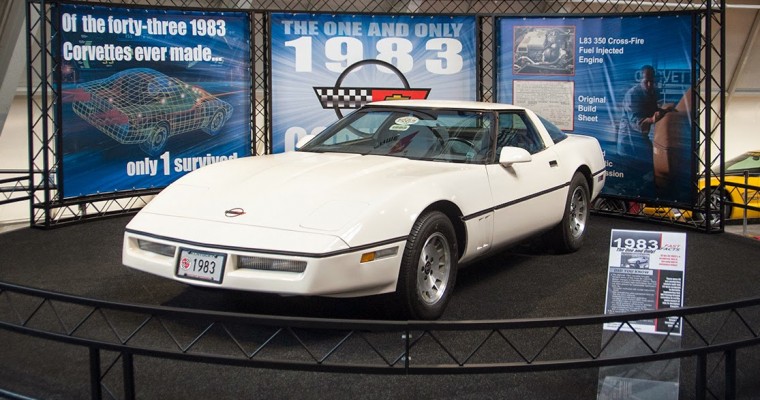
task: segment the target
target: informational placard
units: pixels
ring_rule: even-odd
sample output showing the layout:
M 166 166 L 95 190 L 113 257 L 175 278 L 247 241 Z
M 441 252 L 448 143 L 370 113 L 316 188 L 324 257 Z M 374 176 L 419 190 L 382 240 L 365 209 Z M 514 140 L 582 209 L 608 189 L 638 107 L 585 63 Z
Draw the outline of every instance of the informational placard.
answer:
M 605 314 L 616 314 L 651 311 L 683 307 L 686 237 L 685 233 L 618 230 L 613 230 L 611 236 L 605 308 Z M 681 335 L 682 329 L 679 317 L 637 321 L 629 324 L 609 323 L 604 325 L 605 330 L 635 331 L 641 333 Z
M 643 312 L 682 307 L 685 282 L 686 233 L 624 230 L 611 230 L 605 309 L 605 314 Z M 673 400 L 679 399 L 680 359 L 600 367 L 597 394 L 597 400 L 636 399 L 634 398 Z M 608 323 L 603 325 L 602 341 L 604 349 L 600 357 L 611 358 L 651 354 L 652 348 L 656 348 L 660 351 L 677 351 L 681 345 L 682 327 L 681 320 L 675 316 L 648 320 Z
M 250 155 L 250 25 L 247 13 L 187 11 L 164 9 L 61 4 L 56 9 L 57 55 L 60 59 L 60 81 L 63 103 L 59 121 L 62 162 L 59 171 L 59 185 L 66 198 L 130 190 L 164 187 L 186 173 L 208 164 Z
M 272 90 L 272 147 L 274 153 L 293 150 L 298 139 L 308 134 L 315 134 L 344 115 L 369 102 L 390 99 L 431 99 L 476 100 L 476 82 L 476 19 L 470 16 L 447 16 L 310 14 L 274 13 L 271 18 Z
M 501 17 L 497 19 L 497 101 L 529 107 L 568 132 L 594 136 L 600 141 L 607 163 L 607 179 L 603 193 L 644 201 L 656 199 L 691 205 L 693 193 L 693 143 L 691 87 L 693 83 L 692 62 L 695 58 L 694 39 L 697 35 L 691 14 L 670 14 L 657 16 L 643 16 L 552 18 Z

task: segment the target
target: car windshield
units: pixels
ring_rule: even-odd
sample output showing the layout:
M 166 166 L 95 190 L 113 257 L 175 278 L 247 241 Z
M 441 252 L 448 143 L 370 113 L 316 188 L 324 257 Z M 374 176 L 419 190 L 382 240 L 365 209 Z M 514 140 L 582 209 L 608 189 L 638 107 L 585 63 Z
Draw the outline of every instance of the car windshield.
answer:
M 357 111 L 327 128 L 304 146 L 300 151 L 321 152 L 334 152 L 402 157 L 415 160 L 426 160 L 471 163 L 485 163 L 492 149 L 493 114 L 489 112 L 456 110 L 368 107 Z
M 725 167 L 725 172 L 739 172 L 748 171 L 751 173 L 760 173 L 760 152 L 747 152 L 726 162 Z

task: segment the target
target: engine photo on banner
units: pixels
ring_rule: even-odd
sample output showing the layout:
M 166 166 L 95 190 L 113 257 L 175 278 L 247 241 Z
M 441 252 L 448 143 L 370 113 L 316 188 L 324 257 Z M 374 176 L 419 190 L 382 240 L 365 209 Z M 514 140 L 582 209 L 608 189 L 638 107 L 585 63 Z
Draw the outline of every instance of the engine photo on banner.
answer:
M 513 68 L 514 74 L 565 75 L 571 76 L 575 74 L 574 50 L 575 36 L 575 26 L 541 27 L 530 26 L 528 27 L 515 27 L 514 38 L 514 61 Z
M 211 135 L 217 134 L 230 117 L 233 109 L 230 104 L 210 94 L 200 87 L 191 85 L 153 70 L 144 68 L 121 71 L 107 78 L 82 84 L 72 94 L 74 112 L 99 130 L 118 142 L 124 144 L 139 144 L 140 149 L 150 156 L 156 156 L 162 153 L 170 136 L 200 129 Z

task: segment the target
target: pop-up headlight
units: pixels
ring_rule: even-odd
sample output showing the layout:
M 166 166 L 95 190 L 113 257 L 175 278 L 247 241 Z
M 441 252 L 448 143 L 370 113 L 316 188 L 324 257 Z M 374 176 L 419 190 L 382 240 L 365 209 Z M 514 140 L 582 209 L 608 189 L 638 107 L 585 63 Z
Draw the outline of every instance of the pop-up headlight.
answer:
M 259 257 L 239 256 L 237 259 L 237 268 L 271 271 L 276 271 L 301 273 L 305 270 L 307 262 L 303 261 L 265 258 Z

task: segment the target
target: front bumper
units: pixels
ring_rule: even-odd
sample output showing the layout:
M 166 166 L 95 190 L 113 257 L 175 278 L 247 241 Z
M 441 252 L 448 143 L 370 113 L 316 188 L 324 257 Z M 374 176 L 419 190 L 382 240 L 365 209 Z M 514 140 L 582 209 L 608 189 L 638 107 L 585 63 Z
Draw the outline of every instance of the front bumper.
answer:
M 365 246 L 357 250 L 348 249 L 324 254 L 304 254 L 294 255 L 243 248 L 201 244 L 196 242 L 189 243 L 184 241 L 128 230 L 124 235 L 122 263 L 131 268 L 191 285 L 214 288 L 273 293 L 284 295 L 314 295 L 334 297 L 353 297 L 387 293 L 395 291 L 399 274 L 400 262 L 405 244 L 405 238 L 394 242 L 385 242 L 376 246 Z M 226 258 L 220 284 L 177 276 L 180 248 L 225 254 Z M 303 272 L 292 272 L 252 269 L 239 267 L 238 261 L 240 257 L 256 257 L 272 259 L 305 262 L 306 266 Z M 173 255 L 164 255 L 140 248 L 138 240 L 174 247 Z M 385 253 L 393 253 L 368 262 L 361 262 L 362 254 L 381 250 Z M 397 248 L 395 252 L 387 250 Z

